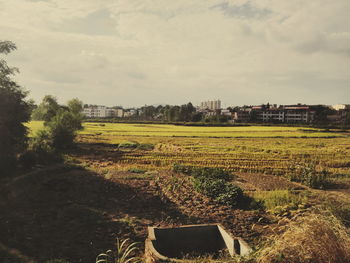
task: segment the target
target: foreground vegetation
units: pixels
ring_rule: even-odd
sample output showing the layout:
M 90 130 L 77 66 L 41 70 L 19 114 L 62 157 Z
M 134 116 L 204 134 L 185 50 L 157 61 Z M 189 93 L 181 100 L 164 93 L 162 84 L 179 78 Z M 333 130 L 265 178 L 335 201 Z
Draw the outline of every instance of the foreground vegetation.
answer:
M 75 163 L 48 171 L 34 172 L 6 186 L 2 192 L 1 208 L 4 213 L 3 220 L 8 222 L 0 231 L 5 234 L 0 241 L 5 246 L 0 250 L 7 258 L 25 256 L 40 262 L 73 262 L 92 261 L 97 255 L 111 249 L 106 255 L 111 255 L 115 258 L 118 253 L 113 250 L 116 238 L 125 239 L 129 238 L 131 243 L 138 242 L 138 251 L 130 256 L 137 260 L 141 255 L 148 225 L 164 226 L 219 222 L 234 235 L 242 237 L 254 248 L 255 253 L 248 258 L 222 259 L 217 262 L 348 262 L 349 252 L 350 179 L 350 138 L 346 131 L 303 130 L 287 127 L 236 127 L 197 127 L 194 133 L 177 126 L 157 125 L 142 127 L 131 125 L 84 123 L 85 129 L 77 134 L 77 147 L 65 155 L 66 162 Z M 192 259 L 188 262 L 214 262 L 210 255 L 206 258 Z M 42 124 L 38 122 L 31 122 L 28 127 L 40 128 Z M 22 243 L 23 238 L 31 237 L 31 243 Z M 19 217 L 17 212 L 20 207 L 26 207 Z M 97 260 L 106 260 L 106 256 L 102 255 Z M 15 247 L 21 254 L 12 253 Z M 51 235 L 42 235 L 43 229 Z M 239 137 L 231 137 L 237 133 Z

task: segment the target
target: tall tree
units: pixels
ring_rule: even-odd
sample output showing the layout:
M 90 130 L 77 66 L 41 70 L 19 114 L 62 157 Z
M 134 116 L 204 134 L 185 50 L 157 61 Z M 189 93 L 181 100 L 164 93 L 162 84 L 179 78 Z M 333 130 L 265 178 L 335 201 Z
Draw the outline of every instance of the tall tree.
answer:
M 25 100 L 27 93 L 14 81 L 10 78 L 19 70 L 17 68 L 9 67 L 7 63 L 4 59 L 0 59 L 0 175 L 6 175 L 12 171 L 15 167 L 17 157 L 26 147 L 28 138 L 27 137 L 28 132 L 24 123 L 30 120 L 31 105 Z M 17 48 L 15 44 L 9 41 L 0 41 L 0 54 L 6 55 Z
M 50 121 L 56 114 L 59 109 L 60 109 L 60 105 L 58 104 L 57 100 L 54 96 L 48 95 L 46 95 L 41 102 L 38 107 L 34 110 L 32 115 L 32 119 L 37 120 L 42 120 L 46 122 Z
M 76 115 L 80 115 L 82 113 L 83 109 L 83 102 L 77 98 L 74 98 L 72 99 L 67 102 L 67 106 L 68 106 L 70 112 Z

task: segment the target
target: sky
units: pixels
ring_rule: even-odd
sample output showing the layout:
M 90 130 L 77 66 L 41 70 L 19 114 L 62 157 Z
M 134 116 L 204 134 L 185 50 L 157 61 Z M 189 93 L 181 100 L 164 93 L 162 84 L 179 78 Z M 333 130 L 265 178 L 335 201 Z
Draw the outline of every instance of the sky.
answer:
M 45 94 L 55 95 L 62 104 L 75 96 L 85 103 L 111 106 L 120 105 L 126 107 L 157 104 L 183 104 L 191 101 L 196 105 L 205 100 L 220 98 L 224 106 L 267 103 L 288 104 L 296 103 L 319 104 L 350 103 L 350 0 L 152 0 L 0 0 L 0 40 L 10 40 L 16 43 L 18 50 L 5 57 L 9 64 L 18 67 L 21 72 L 14 78 L 30 92 L 30 97 L 39 102 Z

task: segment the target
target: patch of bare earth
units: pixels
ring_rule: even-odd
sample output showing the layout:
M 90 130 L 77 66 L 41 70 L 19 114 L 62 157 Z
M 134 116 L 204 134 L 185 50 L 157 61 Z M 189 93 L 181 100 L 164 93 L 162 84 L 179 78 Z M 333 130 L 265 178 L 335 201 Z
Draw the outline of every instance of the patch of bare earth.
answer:
M 264 191 L 279 190 L 298 190 L 305 189 L 305 187 L 298 183 L 290 182 L 287 178 L 271 175 L 266 174 L 246 173 L 235 173 L 236 177 L 235 183 L 242 188 L 249 191 L 260 190 Z

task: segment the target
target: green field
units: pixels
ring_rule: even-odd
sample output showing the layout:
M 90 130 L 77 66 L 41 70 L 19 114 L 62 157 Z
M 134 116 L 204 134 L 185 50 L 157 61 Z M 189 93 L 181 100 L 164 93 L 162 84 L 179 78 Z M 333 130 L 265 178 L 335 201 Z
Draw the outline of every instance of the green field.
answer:
M 159 124 L 134 124 L 112 123 L 84 123 L 84 130 L 79 133 L 83 135 L 96 135 L 105 137 L 114 136 L 141 136 L 180 137 L 211 137 L 238 138 L 251 137 L 255 138 L 260 137 L 290 137 L 294 138 L 313 137 L 323 138 L 332 137 L 342 137 L 349 136 L 350 133 L 338 130 L 323 130 L 312 128 L 291 127 L 269 126 L 259 126 L 215 127 L 187 126 Z M 33 121 L 29 124 L 32 134 L 43 126 L 42 122 L 38 121 Z
M 114 136 L 118 135 L 129 136 L 151 136 L 174 137 L 229 137 L 233 138 L 240 137 L 338 137 L 348 135 L 345 133 L 336 133 L 334 130 L 329 132 L 311 128 L 288 127 L 268 126 L 248 126 L 226 127 L 208 127 L 188 126 L 144 124 L 131 124 L 109 123 L 84 123 L 85 130 L 80 133 L 83 134 L 101 134 L 107 136 Z
M 340 131 L 327 131 L 323 132 L 318 129 L 293 127 L 252 126 L 240 127 L 189 127 L 170 125 L 90 123 L 84 123 L 84 130 L 79 133 L 78 141 L 84 143 L 105 143 L 118 146 L 118 150 L 123 153 L 121 158 L 113 162 L 115 166 L 124 169 L 132 167 L 144 169 L 169 169 L 175 162 L 193 166 L 200 166 L 219 167 L 235 172 L 245 172 L 264 173 L 276 175 L 284 175 L 288 173 L 291 167 L 297 163 L 314 163 L 321 169 L 326 169 L 335 175 L 350 175 L 350 138 L 348 132 Z M 42 126 L 42 122 L 31 122 L 30 126 L 33 132 Z

